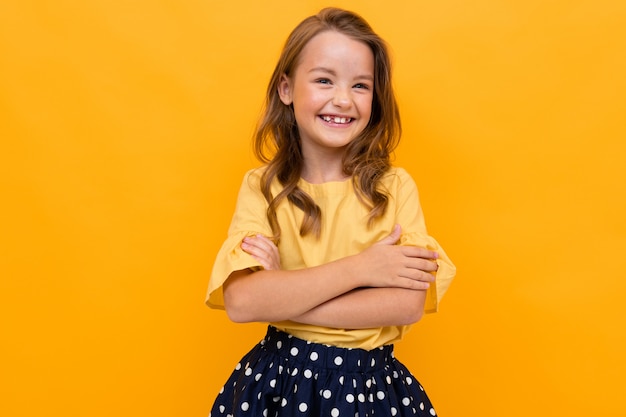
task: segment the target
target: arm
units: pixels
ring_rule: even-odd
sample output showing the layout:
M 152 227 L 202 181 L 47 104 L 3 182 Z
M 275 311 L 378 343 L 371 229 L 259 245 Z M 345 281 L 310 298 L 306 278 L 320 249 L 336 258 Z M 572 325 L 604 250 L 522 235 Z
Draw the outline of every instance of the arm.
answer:
M 410 290 L 399 288 L 364 288 L 354 290 L 320 305 L 297 317 L 292 318 L 293 321 L 314 325 L 337 328 L 356 329 L 389 326 L 410 325 L 420 320 L 423 314 L 426 290 Z
M 433 260 L 437 254 L 422 248 L 394 245 L 401 235 L 401 230 L 398 225 L 389 236 L 357 255 L 351 256 L 320 266 L 294 271 L 267 269 L 279 267 L 277 252 L 272 242 L 265 238 L 247 239 L 242 248 L 259 260 L 266 269 L 254 272 L 248 270 L 233 272 L 224 285 L 224 293 L 227 312 L 233 321 L 281 321 L 298 317 L 323 304 L 331 302 L 313 313 L 309 319 L 320 320 L 327 314 L 334 314 L 334 308 L 349 308 L 349 304 L 357 307 L 359 302 L 379 301 L 373 297 L 384 294 L 389 307 L 393 306 L 399 315 L 406 315 L 395 303 L 402 299 L 409 303 L 412 297 L 426 289 L 435 278 L 430 272 L 437 268 Z M 388 291 L 375 294 L 371 291 L 361 290 L 346 294 L 360 287 L 386 288 L 387 290 L 402 289 L 408 292 Z M 376 306 L 382 312 L 388 309 Z M 336 298 L 345 294 L 347 298 Z M 307 316 L 300 318 L 305 322 Z M 369 327 L 364 322 L 361 326 Z M 363 295 L 370 297 L 364 300 Z M 325 319 L 331 320 L 332 316 Z

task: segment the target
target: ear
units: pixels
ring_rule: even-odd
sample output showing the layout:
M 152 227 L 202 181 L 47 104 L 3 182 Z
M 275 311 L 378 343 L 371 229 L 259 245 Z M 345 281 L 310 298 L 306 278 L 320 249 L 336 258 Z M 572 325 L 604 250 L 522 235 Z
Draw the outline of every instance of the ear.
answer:
M 282 74 L 278 84 L 277 91 L 281 100 L 285 105 L 289 105 L 293 103 L 292 92 L 292 80 L 284 74 Z

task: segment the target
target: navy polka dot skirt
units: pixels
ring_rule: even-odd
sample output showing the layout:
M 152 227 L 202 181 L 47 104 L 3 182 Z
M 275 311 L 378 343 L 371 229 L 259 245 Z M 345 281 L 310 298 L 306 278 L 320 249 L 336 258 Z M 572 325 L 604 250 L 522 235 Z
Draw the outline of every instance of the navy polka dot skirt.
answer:
M 415 377 L 394 357 L 392 344 L 371 351 L 342 348 L 309 342 L 292 336 L 269 325 L 266 337 L 249 352 L 238 364 L 216 399 L 209 417 L 365 417 L 410 416 L 431 417 L 437 415 L 424 390 Z

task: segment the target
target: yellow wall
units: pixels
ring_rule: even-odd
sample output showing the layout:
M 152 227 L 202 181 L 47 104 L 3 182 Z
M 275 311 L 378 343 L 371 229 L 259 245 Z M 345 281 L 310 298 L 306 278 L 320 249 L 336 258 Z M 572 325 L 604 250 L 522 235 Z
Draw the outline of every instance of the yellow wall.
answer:
M 262 335 L 264 325 L 233 325 L 222 314 L 202 306 L 212 260 L 226 231 L 242 173 L 256 164 L 250 153 L 249 139 L 273 64 L 286 35 L 298 21 L 327 4 L 321 1 L 59 1 L 7 1 L 0 2 L 0 337 L 0 416 L 23 416 L 206 416 L 212 399 L 239 357 Z M 335 1 L 359 12 L 392 44 L 396 66 L 396 82 L 406 133 L 396 160 L 416 177 L 431 233 L 442 242 L 460 271 L 439 313 L 423 320 L 396 350 L 426 386 L 441 416 L 626 415 L 624 397 L 626 228 L 626 82 L 626 3 L 620 0 L 378 1 Z

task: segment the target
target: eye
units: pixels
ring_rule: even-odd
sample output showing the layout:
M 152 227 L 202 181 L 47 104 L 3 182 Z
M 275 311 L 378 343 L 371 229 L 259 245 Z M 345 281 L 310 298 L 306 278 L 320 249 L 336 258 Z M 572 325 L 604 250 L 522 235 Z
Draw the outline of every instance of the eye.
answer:
M 329 79 L 325 78 L 320 78 L 314 81 L 317 83 L 322 84 L 331 84 L 331 81 Z
M 370 90 L 370 86 L 366 84 L 362 83 L 358 83 L 354 85 L 354 88 Z

